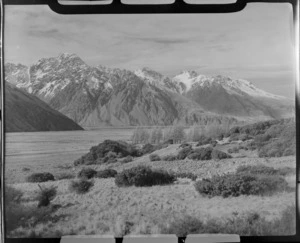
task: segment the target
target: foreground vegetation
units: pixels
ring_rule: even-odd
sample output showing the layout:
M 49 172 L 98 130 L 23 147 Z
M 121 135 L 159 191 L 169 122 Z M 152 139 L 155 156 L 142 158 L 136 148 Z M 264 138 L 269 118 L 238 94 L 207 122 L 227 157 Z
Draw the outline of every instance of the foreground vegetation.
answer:
M 295 173 L 295 140 L 293 120 L 263 122 L 250 125 L 235 127 L 211 125 L 204 129 L 196 126 L 188 129 L 180 126 L 171 128 L 166 132 L 157 127 L 149 131 L 137 127 L 132 137 L 133 143 L 121 141 L 106 140 L 91 148 L 89 152 L 75 160 L 73 164 L 61 164 L 58 173 L 51 171 L 32 171 L 26 167 L 20 168 L 27 176 L 26 183 L 10 185 L 6 190 L 7 196 L 6 218 L 9 219 L 7 230 L 10 236 L 21 237 L 52 237 L 67 234 L 112 234 L 119 236 L 134 234 L 173 233 L 183 237 L 189 233 L 235 233 L 243 235 L 265 235 L 292 234 L 295 229 L 294 221 Z

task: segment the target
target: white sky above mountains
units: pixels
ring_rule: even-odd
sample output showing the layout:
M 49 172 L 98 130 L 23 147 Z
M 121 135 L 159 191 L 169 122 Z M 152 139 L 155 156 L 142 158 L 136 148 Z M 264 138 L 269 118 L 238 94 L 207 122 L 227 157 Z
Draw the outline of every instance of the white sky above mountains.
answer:
M 286 96 L 290 98 L 294 97 L 294 50 L 292 38 L 292 7 L 288 4 L 251 3 L 242 12 L 227 14 L 220 14 L 148 15 L 60 15 L 53 12 L 46 6 L 6 6 L 5 25 L 5 61 L 29 65 L 37 62 L 40 58 L 57 56 L 61 53 L 75 53 L 79 56 L 88 64 L 94 66 L 100 65 L 133 70 L 148 67 L 165 75 L 173 76 L 184 70 L 194 70 L 201 74 L 212 75 L 217 74 L 246 79 L 252 82 L 258 87 L 272 93 Z

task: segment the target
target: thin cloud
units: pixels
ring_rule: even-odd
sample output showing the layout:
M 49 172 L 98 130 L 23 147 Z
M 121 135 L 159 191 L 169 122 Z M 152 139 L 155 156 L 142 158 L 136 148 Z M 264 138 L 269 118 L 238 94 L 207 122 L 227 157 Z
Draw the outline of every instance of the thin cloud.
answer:
M 186 44 L 190 42 L 190 40 L 186 39 L 178 38 L 160 37 L 129 37 L 127 38 L 133 41 L 139 41 L 148 42 L 156 44 L 170 45 L 175 44 Z
M 58 29 L 53 28 L 51 29 L 46 30 L 44 29 L 33 29 L 28 31 L 28 34 L 35 37 L 44 38 L 57 38 L 57 36 L 61 36 L 61 34 Z

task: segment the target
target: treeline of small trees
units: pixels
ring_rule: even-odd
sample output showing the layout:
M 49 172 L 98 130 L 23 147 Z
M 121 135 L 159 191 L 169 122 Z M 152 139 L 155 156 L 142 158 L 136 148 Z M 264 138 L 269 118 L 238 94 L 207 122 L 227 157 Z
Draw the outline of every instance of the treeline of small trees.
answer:
M 204 137 L 217 139 L 220 135 L 228 133 L 232 126 L 229 122 L 220 124 L 216 122 L 206 125 L 195 125 L 191 127 L 186 127 L 179 125 L 174 126 L 165 128 L 157 127 L 150 129 L 141 127 L 137 127 L 133 132 L 131 139 L 134 144 L 141 143 L 145 144 L 148 143 L 154 144 L 158 144 L 165 141 L 172 140 L 172 143 L 180 143 L 184 141 L 195 142 L 199 141 Z

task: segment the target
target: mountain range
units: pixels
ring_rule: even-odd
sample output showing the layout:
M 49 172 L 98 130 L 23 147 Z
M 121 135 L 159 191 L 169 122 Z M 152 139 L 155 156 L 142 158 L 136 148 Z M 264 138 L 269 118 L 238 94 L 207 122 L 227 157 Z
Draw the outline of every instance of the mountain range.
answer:
M 215 76 L 208 76 L 199 74 L 194 71 L 184 71 L 173 77 L 168 77 L 148 68 L 134 71 L 108 68 L 103 66 L 92 67 L 88 65 L 77 55 L 64 53 L 57 57 L 45 58 L 30 66 L 20 64 L 6 63 L 5 68 L 5 80 L 9 83 L 46 103 L 53 109 L 58 111 L 84 127 L 92 126 L 165 125 L 182 124 L 186 125 L 229 122 L 234 123 L 240 121 L 254 121 L 294 117 L 294 105 L 293 101 L 281 96 L 275 95 L 259 89 L 247 80 L 230 78 L 219 75 Z

